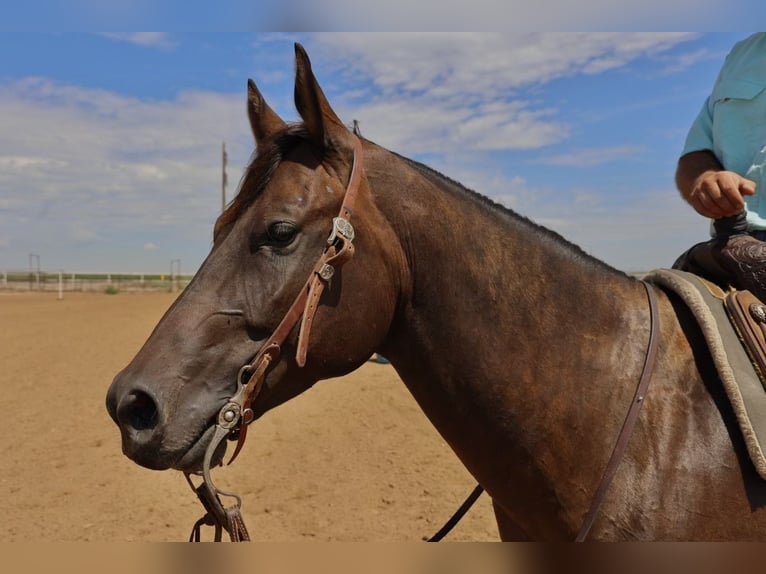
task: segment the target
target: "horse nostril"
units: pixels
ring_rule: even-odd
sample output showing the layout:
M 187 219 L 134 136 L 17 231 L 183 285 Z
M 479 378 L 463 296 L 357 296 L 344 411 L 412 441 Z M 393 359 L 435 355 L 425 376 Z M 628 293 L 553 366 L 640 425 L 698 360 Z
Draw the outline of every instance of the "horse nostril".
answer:
M 134 390 L 122 398 L 117 410 L 117 420 L 123 425 L 138 431 L 156 428 L 159 416 L 156 402 L 152 396 L 145 392 L 140 390 Z

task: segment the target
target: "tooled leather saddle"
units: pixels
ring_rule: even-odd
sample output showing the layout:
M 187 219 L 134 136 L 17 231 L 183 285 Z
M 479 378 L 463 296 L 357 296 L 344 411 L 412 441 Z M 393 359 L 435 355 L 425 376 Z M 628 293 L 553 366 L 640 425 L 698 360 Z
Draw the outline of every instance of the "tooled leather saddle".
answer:
M 724 289 L 723 300 L 727 311 L 762 381 L 766 383 L 766 307 L 763 303 L 766 299 L 766 243 L 763 232 L 744 233 L 745 220 L 743 216 L 716 221 L 716 229 L 720 233 L 711 240 L 696 244 L 675 261 L 672 268 L 692 273 Z M 738 233 L 727 227 L 743 227 Z

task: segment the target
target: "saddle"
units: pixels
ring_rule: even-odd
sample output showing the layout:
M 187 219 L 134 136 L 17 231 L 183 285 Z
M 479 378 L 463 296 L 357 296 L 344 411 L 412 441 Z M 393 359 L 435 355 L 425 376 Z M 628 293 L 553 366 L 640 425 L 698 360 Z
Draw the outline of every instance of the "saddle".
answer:
M 659 287 L 677 294 L 693 314 L 703 334 L 726 393 L 732 405 L 751 459 L 759 475 L 766 479 L 766 390 L 766 305 L 748 290 L 724 290 L 717 285 L 692 273 L 675 269 L 659 269 L 649 273 L 642 279 Z
M 745 348 L 762 383 L 766 387 L 766 327 L 766 305 L 748 290 L 732 291 L 726 294 L 724 300 L 724 305 Z

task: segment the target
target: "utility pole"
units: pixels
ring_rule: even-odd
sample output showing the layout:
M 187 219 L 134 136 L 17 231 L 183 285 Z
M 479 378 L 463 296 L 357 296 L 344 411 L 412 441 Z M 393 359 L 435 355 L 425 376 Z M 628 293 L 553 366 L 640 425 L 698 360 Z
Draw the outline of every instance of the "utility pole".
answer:
M 179 259 L 173 259 L 170 263 L 170 291 L 179 290 L 180 286 L 181 260 Z
M 36 289 L 40 291 L 40 258 L 39 254 L 30 253 L 29 256 L 30 278 L 30 290 L 32 290 L 33 278 L 35 279 Z M 36 260 L 36 273 L 33 265 L 33 260 Z
M 226 171 L 227 163 L 227 158 L 226 145 L 223 141 L 222 148 L 222 207 L 221 211 L 223 212 L 226 207 L 226 197 L 227 175 Z

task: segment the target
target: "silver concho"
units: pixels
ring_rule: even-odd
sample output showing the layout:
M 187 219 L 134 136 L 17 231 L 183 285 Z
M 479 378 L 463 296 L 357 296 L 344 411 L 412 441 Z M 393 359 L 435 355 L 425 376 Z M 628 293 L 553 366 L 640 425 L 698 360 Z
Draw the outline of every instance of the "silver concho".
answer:
M 328 245 L 332 245 L 339 236 L 347 241 L 352 242 L 355 235 L 354 229 L 351 223 L 346 219 L 339 217 L 335 217 L 333 220 L 333 229 L 328 239 Z
M 235 403 L 230 402 L 219 412 L 218 425 L 224 428 L 230 428 L 239 420 L 240 414 L 240 407 Z
M 766 323 L 766 310 L 764 306 L 756 303 L 752 303 L 749 308 L 750 313 L 753 318 L 757 321 L 761 323 Z
M 329 281 L 334 274 L 335 270 L 331 265 L 324 263 L 318 272 L 321 279 L 325 281 Z

